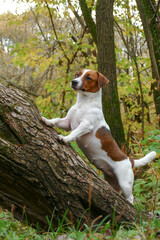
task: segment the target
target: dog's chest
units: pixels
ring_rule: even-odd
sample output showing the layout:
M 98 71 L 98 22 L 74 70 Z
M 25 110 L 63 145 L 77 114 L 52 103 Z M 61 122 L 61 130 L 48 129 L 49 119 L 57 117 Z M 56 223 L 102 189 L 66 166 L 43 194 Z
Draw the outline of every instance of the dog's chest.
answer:
M 84 114 L 87 118 L 87 108 L 85 107 L 82 108 L 81 106 L 73 106 L 71 110 L 71 130 L 73 130 L 77 128 L 80 124 L 82 121 L 84 117 Z

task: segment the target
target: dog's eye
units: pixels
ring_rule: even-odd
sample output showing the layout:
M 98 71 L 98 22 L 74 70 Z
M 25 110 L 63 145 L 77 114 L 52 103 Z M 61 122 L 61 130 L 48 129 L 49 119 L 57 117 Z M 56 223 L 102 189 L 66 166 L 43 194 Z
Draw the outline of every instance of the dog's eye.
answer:
M 86 80 L 91 80 L 90 76 L 88 76 L 90 75 L 86 76 Z
M 75 76 L 77 79 L 80 75 L 80 73 L 76 73 Z

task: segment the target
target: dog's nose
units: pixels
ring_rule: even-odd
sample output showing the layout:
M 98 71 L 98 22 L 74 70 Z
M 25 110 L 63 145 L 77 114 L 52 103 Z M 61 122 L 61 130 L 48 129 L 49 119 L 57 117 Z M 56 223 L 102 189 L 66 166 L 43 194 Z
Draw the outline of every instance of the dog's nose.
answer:
M 78 81 L 74 79 L 74 81 L 73 79 L 71 83 L 72 87 L 76 87 L 76 86 L 78 83 Z

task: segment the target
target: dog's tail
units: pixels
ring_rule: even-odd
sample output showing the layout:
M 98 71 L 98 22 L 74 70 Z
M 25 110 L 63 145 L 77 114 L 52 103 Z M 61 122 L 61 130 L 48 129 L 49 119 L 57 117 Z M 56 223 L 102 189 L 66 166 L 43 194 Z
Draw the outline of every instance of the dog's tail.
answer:
M 154 151 L 153 151 L 149 153 L 144 157 L 140 159 L 134 160 L 134 168 L 137 167 L 143 166 L 151 162 L 156 156 L 156 152 Z

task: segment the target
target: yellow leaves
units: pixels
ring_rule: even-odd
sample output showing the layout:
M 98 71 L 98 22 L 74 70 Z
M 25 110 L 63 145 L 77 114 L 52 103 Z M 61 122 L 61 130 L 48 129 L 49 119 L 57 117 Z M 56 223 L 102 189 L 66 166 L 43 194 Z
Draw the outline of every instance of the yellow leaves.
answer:
M 156 172 L 156 177 L 157 175 L 158 180 L 160 180 L 160 171 L 158 170 L 154 171 Z
M 27 66 L 28 66 L 34 69 L 33 73 L 33 77 L 37 77 L 39 73 L 45 72 L 45 71 L 49 66 L 53 64 L 53 58 L 52 54 L 49 58 L 47 54 L 44 54 L 44 50 L 39 41 L 37 38 L 32 38 L 25 43 L 17 44 L 13 50 L 12 53 L 14 55 L 14 59 L 13 57 L 12 61 L 16 66 L 19 65 L 20 67 Z
M 51 101 L 51 96 L 49 96 L 45 98 L 37 98 L 37 101 L 36 101 L 38 105 L 43 105 L 44 107 L 48 107 Z

